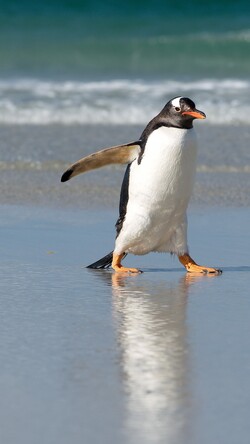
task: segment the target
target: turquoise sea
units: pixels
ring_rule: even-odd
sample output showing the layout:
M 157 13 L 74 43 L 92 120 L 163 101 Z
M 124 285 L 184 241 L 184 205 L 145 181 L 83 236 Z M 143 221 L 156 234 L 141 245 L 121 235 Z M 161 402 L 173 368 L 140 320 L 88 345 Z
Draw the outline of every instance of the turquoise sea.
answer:
M 113 1 L 48 0 L 40 1 L 2 1 L 0 3 L 0 124 L 97 123 L 112 124 L 135 123 L 144 124 L 161 108 L 168 99 L 176 95 L 189 95 L 205 109 L 210 122 L 226 124 L 237 123 L 249 123 L 250 116 L 250 1 L 213 0 L 208 2 L 195 0 L 177 1 L 166 0 L 117 2 Z

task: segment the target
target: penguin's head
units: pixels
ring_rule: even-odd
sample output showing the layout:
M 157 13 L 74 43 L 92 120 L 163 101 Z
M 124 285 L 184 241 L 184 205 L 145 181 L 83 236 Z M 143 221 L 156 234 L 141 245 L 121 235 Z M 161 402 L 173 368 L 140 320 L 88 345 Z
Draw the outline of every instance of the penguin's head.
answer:
M 194 119 L 205 119 L 206 117 L 205 113 L 197 109 L 194 102 L 190 99 L 186 97 L 177 97 L 170 100 L 163 109 L 161 113 L 164 118 L 169 122 L 170 126 L 173 126 L 181 128 L 192 128 Z

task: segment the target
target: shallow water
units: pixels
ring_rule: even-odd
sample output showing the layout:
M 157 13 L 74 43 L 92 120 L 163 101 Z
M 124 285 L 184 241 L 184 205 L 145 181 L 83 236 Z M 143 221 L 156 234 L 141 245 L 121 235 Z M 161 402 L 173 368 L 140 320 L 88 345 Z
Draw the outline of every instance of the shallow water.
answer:
M 133 266 L 140 266 L 146 272 L 139 276 L 118 276 L 109 271 L 97 272 L 83 267 L 112 249 L 113 244 L 115 211 L 50 210 L 33 207 L 1 206 L 2 249 L 0 272 L 1 303 L 0 318 L 0 383 L 1 389 L 0 412 L 1 442 L 15 444 L 86 442 L 95 444 L 103 442 L 171 444 L 195 444 L 217 442 L 224 444 L 246 443 L 248 439 L 250 398 L 249 391 L 249 285 L 250 262 L 249 253 L 249 209 L 220 209 L 197 207 L 190 207 L 189 240 L 192 254 L 199 262 L 224 268 L 222 276 L 215 277 L 187 275 L 178 262 L 168 255 L 153 254 L 141 257 L 129 256 L 126 261 Z

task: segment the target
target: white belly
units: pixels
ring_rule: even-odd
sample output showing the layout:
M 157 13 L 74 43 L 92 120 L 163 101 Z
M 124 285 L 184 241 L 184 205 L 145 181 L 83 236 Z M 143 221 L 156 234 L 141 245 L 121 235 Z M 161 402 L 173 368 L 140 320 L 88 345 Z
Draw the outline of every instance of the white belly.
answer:
M 126 216 L 120 233 L 117 239 L 115 251 L 120 254 L 125 251 L 137 254 L 144 254 L 150 251 L 169 251 L 180 253 L 187 251 L 186 230 L 186 210 L 192 192 L 195 172 L 197 148 L 195 133 L 193 129 L 186 130 L 182 129 L 161 127 L 149 136 L 141 164 L 135 160 L 131 166 L 129 184 L 129 197 Z

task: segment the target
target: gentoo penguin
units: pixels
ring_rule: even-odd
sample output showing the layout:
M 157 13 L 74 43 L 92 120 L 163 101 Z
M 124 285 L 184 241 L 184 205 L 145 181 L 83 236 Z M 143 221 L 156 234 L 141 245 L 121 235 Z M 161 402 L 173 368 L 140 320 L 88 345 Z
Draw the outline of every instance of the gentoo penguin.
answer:
M 120 215 L 116 224 L 117 233 L 114 251 L 88 267 L 94 269 L 111 267 L 117 272 L 139 273 L 140 269 L 124 267 L 121 263 L 122 259 L 129 253 L 137 255 L 143 255 L 150 252 L 169 252 L 178 256 L 179 260 L 188 272 L 199 273 L 212 273 L 217 274 L 222 271 L 214 268 L 199 265 L 189 256 L 187 241 L 187 220 L 186 211 L 192 192 L 196 167 L 197 145 L 193 124 L 194 119 L 205 119 L 205 113 L 196 109 L 195 104 L 191 99 L 184 97 L 176 97 L 168 102 L 157 116 L 150 121 L 142 133 L 140 139 L 134 142 L 101 150 L 80 160 L 72 165 L 62 176 L 61 181 L 64 182 L 81 173 L 110 164 L 128 164 L 124 177 L 121 189 L 119 211 Z

